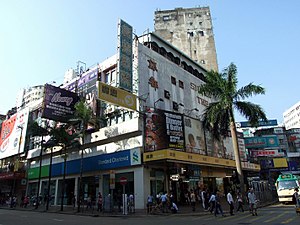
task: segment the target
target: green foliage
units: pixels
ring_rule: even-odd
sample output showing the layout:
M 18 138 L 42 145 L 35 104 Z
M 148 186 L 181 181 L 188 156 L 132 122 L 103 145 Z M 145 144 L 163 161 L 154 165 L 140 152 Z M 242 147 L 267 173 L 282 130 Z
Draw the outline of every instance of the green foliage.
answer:
M 199 91 L 200 94 L 210 97 L 215 100 L 206 109 L 202 118 L 203 119 L 205 128 L 209 129 L 216 138 L 220 138 L 220 135 L 225 135 L 228 131 L 231 122 L 235 123 L 234 114 L 234 109 L 238 111 L 242 115 L 254 126 L 257 125 L 259 120 L 267 120 L 266 116 L 261 106 L 247 101 L 241 101 L 247 98 L 259 94 L 265 94 L 265 89 L 258 85 L 251 83 L 239 89 L 237 87 L 238 82 L 237 75 L 237 67 L 232 63 L 221 73 L 211 71 L 206 74 L 206 83 L 200 86 Z

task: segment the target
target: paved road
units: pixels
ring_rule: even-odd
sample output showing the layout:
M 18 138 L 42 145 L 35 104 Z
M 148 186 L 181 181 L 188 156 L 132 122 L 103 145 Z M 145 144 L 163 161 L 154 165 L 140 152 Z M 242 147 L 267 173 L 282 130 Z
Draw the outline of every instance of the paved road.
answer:
M 275 205 L 264 208 L 258 209 L 258 216 L 252 216 L 249 212 L 237 213 L 233 216 L 219 217 L 215 218 L 213 215 L 207 214 L 201 214 L 185 215 L 181 214 L 153 215 L 147 215 L 107 217 L 96 217 L 54 213 L 48 213 L 25 211 L 0 209 L 0 225 L 50 225 L 54 224 L 59 225 L 59 224 L 66 225 L 97 225 L 103 224 L 108 225 L 154 225 L 152 224 L 166 225 L 170 224 L 175 225 L 214 225 L 218 224 L 231 225 L 237 224 L 238 225 L 264 224 L 269 225 L 277 225 L 281 224 L 296 225 L 300 225 L 300 216 L 296 215 L 294 206 Z

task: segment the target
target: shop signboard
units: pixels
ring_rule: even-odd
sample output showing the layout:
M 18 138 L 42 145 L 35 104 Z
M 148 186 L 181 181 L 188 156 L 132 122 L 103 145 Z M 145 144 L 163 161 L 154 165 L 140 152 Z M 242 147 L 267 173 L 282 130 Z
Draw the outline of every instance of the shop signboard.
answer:
M 98 86 L 99 90 L 98 93 L 98 97 L 99 99 L 116 105 L 132 110 L 137 110 L 137 99 L 136 95 L 133 94 L 127 91 L 112 86 L 104 83 L 102 82 L 98 82 Z
M 67 122 L 73 115 L 75 110 L 74 108 L 75 104 L 79 101 L 79 98 L 76 93 L 47 84 L 45 86 L 45 93 L 43 105 L 43 112 L 42 117 L 45 118 L 56 121 L 65 122 Z
M 133 30 L 132 26 L 120 19 L 119 21 L 118 28 L 118 67 L 117 65 L 118 75 L 119 87 L 126 90 L 131 92 L 132 90 L 132 63 L 133 47 L 132 49 L 133 40 L 132 36 L 133 34 Z
M 279 147 L 279 142 L 277 136 L 273 135 L 269 135 L 271 136 L 255 137 L 248 137 L 244 139 L 245 143 L 245 147 L 248 148 L 266 148 Z

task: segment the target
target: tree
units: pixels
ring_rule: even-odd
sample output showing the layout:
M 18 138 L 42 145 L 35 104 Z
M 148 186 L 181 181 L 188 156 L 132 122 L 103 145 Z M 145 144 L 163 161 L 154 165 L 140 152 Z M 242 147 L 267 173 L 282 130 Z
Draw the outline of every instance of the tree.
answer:
M 91 108 L 87 105 L 83 99 L 81 100 L 75 104 L 75 109 L 74 118 L 70 120 L 75 126 L 79 127 L 79 131 L 81 139 L 81 143 L 83 147 L 85 142 L 84 139 L 86 137 L 87 131 L 89 126 L 93 126 L 95 128 L 97 125 L 97 121 L 95 117 L 93 116 L 93 112 Z M 83 196 L 82 189 L 83 191 L 82 184 L 83 165 L 83 161 L 84 147 L 81 150 L 80 173 L 79 182 L 78 201 L 77 200 L 78 206 L 78 212 L 80 212 L 80 205 L 83 199 L 82 200 Z
M 265 89 L 259 85 L 255 85 L 252 83 L 238 89 L 237 86 L 238 82 L 237 75 L 237 67 L 232 63 L 220 73 L 213 71 L 207 72 L 205 76 L 205 83 L 199 86 L 199 93 L 213 99 L 213 101 L 206 109 L 203 115 L 203 123 L 205 128 L 209 129 L 214 137 L 219 139 L 221 136 L 225 136 L 229 129 L 230 130 L 232 138 L 237 170 L 240 183 L 241 192 L 244 193 L 244 179 L 241 165 L 236 126 L 235 123 L 234 110 L 236 110 L 249 121 L 251 125 L 256 126 L 260 120 L 267 120 L 265 113 L 261 106 L 244 100 L 249 97 L 259 94 L 265 94 Z
M 37 209 L 39 205 L 39 194 L 40 190 L 41 174 L 42 163 L 43 147 L 44 137 L 49 134 L 48 128 L 49 130 L 49 128 L 47 123 L 46 127 L 41 126 L 36 122 L 30 122 L 28 126 L 28 135 L 32 137 L 41 137 L 40 147 L 39 164 L 39 174 L 37 188 L 36 204 L 35 207 Z
M 79 135 L 75 132 L 74 131 L 73 126 L 68 124 L 64 124 L 56 128 L 51 129 L 50 133 L 51 139 L 55 144 L 52 145 L 60 146 L 62 147 L 61 154 L 64 160 L 63 175 L 62 185 L 61 198 L 61 211 L 63 211 L 63 205 L 65 189 L 66 164 L 67 158 L 68 156 L 67 149 L 71 147 L 78 147 L 79 143 L 78 139 Z

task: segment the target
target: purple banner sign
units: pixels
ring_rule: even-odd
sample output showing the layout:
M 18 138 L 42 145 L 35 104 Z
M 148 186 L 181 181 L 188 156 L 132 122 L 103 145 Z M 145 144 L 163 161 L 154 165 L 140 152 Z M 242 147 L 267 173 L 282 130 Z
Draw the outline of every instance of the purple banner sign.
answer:
M 48 84 L 46 84 L 45 87 L 45 91 L 43 112 L 42 117 L 45 118 L 50 119 L 55 121 L 66 122 L 73 116 L 75 110 L 74 108 L 75 104 L 79 101 L 79 98 L 76 93 L 71 92 Z

